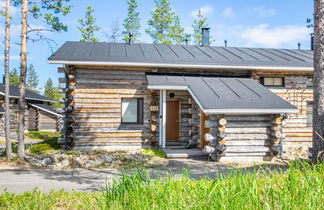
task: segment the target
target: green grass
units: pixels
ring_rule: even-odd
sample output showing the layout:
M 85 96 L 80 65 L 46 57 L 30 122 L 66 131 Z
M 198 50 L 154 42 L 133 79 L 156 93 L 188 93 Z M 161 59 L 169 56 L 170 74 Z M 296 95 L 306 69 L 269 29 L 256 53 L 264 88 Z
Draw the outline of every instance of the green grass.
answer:
M 144 154 L 152 155 L 162 158 L 166 158 L 166 153 L 161 149 L 153 150 L 155 149 L 146 149 L 145 151 L 144 149 Z
M 287 171 L 272 171 L 265 169 L 256 169 L 252 172 L 245 173 L 241 170 L 235 170 L 226 175 L 219 174 L 218 178 L 213 180 L 206 177 L 198 180 L 191 178 L 188 172 L 185 172 L 181 178 L 175 178 L 170 175 L 154 180 L 150 178 L 147 174 L 138 172 L 131 176 L 123 175 L 122 177 L 106 187 L 102 192 L 79 192 L 67 193 L 63 191 L 53 191 L 47 195 L 36 190 L 19 195 L 15 195 L 10 193 L 3 193 L 0 197 L 0 209 L 95 209 L 297 209 L 324 209 L 324 164 L 314 166 L 307 163 L 293 163 Z
M 45 154 L 52 150 L 57 150 L 61 149 L 61 145 L 59 144 L 58 143 L 58 138 L 62 137 L 61 136 L 61 134 L 57 132 L 39 131 L 31 131 L 26 134 L 27 137 L 34 139 L 43 140 L 42 142 L 35 144 L 29 147 L 28 148 L 32 154 L 36 154 L 38 155 Z

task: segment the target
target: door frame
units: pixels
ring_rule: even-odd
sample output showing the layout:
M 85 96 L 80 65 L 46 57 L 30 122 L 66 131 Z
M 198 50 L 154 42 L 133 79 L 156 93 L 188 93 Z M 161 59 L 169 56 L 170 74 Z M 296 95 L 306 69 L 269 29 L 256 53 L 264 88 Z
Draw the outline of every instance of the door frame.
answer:
M 180 139 L 176 140 L 180 142 L 181 126 L 181 99 L 175 98 L 168 98 L 167 101 L 167 103 L 171 101 L 177 101 L 179 105 L 179 114 L 178 112 L 179 117 L 178 115 L 179 123 L 178 121 L 179 127 L 178 132 L 179 138 Z M 167 140 L 165 137 L 165 141 L 173 141 L 171 140 Z M 167 120 L 167 113 L 166 115 L 166 122 Z M 166 131 L 167 133 L 167 130 Z

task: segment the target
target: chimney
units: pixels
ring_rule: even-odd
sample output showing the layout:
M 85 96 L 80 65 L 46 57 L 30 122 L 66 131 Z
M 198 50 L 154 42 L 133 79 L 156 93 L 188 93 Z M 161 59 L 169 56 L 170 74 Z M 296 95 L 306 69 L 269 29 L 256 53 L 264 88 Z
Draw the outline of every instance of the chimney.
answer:
M 225 47 L 227 47 L 227 45 L 228 41 L 226 40 L 224 40 Z
M 129 33 L 129 38 L 128 43 L 130 46 L 133 42 L 132 38 L 133 34 L 131 33 Z
M 298 45 L 298 50 L 302 49 L 301 48 L 301 43 L 296 44 Z
M 209 46 L 209 40 L 210 42 L 209 37 L 209 29 L 211 28 L 202 28 L 202 46 Z
M 314 50 L 314 33 L 309 34 L 311 35 L 311 50 Z

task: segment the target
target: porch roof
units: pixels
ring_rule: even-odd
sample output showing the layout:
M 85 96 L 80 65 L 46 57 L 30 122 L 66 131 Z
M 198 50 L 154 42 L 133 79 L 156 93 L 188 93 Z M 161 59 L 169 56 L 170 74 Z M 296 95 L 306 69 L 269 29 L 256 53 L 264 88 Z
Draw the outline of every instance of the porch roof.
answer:
M 147 75 L 148 89 L 163 90 L 188 90 L 191 95 L 204 113 L 209 114 L 267 114 L 290 113 L 298 113 L 299 110 L 294 106 L 266 88 L 266 87 L 251 79 L 247 78 L 229 78 L 213 77 L 191 76 L 152 75 Z
M 27 103 L 31 106 L 44 111 L 50 114 L 55 115 L 59 117 L 63 117 L 63 116 L 57 113 L 57 110 L 46 104 L 32 103 Z

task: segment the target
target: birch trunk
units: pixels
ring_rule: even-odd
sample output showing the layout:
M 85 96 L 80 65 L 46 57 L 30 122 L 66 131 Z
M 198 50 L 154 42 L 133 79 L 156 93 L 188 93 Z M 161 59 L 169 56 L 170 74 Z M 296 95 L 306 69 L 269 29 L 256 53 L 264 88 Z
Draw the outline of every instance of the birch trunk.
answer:
M 10 104 L 9 97 L 9 73 L 10 53 L 10 4 L 10 0 L 6 0 L 6 17 L 5 40 L 5 53 L 4 51 L 5 57 L 4 65 L 5 73 L 5 129 L 6 149 L 6 154 L 7 160 L 11 160 L 12 158 L 12 149 L 11 145 L 10 128 L 10 108 L 9 102 Z
M 313 161 L 317 162 L 324 161 L 318 159 L 320 154 L 324 152 L 324 141 L 322 137 L 324 137 L 324 0 L 314 0 L 314 25 L 315 23 L 314 32 L 315 36 L 314 57 L 314 101 L 313 124 Z
M 20 69 L 21 67 L 20 73 L 19 94 L 19 112 L 18 143 L 18 158 L 23 159 L 25 155 L 24 141 L 25 119 L 25 92 L 27 64 L 27 31 L 28 9 L 28 0 L 22 0 L 22 5 L 21 12 L 22 10 L 21 25 L 21 54 Z

